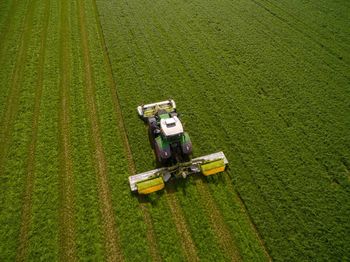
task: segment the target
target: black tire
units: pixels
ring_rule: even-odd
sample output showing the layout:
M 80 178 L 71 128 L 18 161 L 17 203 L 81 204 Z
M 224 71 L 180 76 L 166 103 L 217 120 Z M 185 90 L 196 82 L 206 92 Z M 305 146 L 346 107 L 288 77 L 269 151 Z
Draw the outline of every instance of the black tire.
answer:
M 151 126 L 149 126 L 148 131 L 148 135 L 150 144 L 152 149 L 155 149 L 155 138 L 153 130 L 152 130 Z
M 189 162 L 191 159 L 191 154 L 182 154 L 182 158 L 184 162 Z
M 164 166 L 164 165 L 168 165 L 166 164 L 171 160 L 171 156 L 172 156 L 170 149 L 167 153 L 168 153 L 168 156 L 165 158 L 163 158 L 162 154 L 165 154 L 163 153 L 167 151 L 161 149 L 161 147 L 160 149 L 158 145 L 155 141 L 154 145 L 154 149 L 157 160 L 157 162 Z

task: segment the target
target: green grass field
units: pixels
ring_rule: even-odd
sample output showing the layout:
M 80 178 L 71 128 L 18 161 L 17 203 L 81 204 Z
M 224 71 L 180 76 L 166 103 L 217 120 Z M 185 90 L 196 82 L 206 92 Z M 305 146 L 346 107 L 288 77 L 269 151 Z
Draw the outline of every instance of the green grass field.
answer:
M 60 0 L 5 0 L 0 5 L 0 261 L 74 261 L 79 260 L 144 261 L 346 261 L 350 259 L 350 70 L 350 4 L 346 1 L 266 0 L 172 1 Z M 196 176 L 168 184 L 164 191 L 144 197 L 130 194 L 128 176 L 152 169 L 156 166 L 153 152 L 149 144 L 147 128 L 137 116 L 136 107 L 141 104 L 163 100 L 170 97 L 175 100 L 186 130 L 191 135 L 195 157 L 223 150 L 230 163 L 226 172 L 209 178 Z

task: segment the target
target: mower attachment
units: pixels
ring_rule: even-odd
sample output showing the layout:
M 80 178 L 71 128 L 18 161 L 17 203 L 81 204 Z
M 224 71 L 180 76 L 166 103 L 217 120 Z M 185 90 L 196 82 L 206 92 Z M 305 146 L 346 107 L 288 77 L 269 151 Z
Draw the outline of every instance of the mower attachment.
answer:
M 158 110 L 164 110 L 168 113 L 175 112 L 176 110 L 176 105 L 174 100 L 170 99 L 165 101 L 153 103 L 140 106 L 137 107 L 137 110 L 140 117 L 145 118 L 154 117 Z
M 228 161 L 223 152 L 218 152 L 212 154 L 196 158 L 189 162 L 179 163 L 173 166 L 169 167 L 164 167 L 131 176 L 129 178 L 129 182 L 131 191 L 136 192 L 140 194 L 147 194 L 163 189 L 165 185 L 163 184 L 166 182 L 172 177 L 178 178 L 181 177 L 185 178 L 189 175 L 197 173 L 201 173 L 206 176 L 212 175 L 224 171 L 228 162 Z
M 140 194 L 147 194 L 163 189 L 165 185 L 162 177 L 155 177 L 157 178 L 147 180 L 142 182 L 137 183 L 137 187 L 139 195 Z

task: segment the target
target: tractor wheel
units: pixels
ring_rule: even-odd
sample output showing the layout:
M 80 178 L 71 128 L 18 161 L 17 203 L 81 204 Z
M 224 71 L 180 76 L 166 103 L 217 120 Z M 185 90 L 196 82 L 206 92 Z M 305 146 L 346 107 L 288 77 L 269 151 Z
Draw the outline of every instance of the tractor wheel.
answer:
M 156 144 L 154 134 L 153 130 L 151 126 L 149 126 L 148 131 L 148 135 L 150 144 L 152 149 L 155 149 L 155 142 Z
M 162 165 L 166 165 L 171 158 L 171 154 L 170 150 L 162 150 L 156 142 L 154 144 L 155 152 L 158 163 Z

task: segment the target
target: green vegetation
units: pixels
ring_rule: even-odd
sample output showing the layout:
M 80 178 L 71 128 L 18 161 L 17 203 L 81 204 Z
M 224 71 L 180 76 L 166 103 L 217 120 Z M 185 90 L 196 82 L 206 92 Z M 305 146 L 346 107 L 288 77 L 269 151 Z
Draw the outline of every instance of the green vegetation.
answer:
M 208 186 L 234 236 L 243 258 L 254 250 L 245 229 L 247 225 L 234 219 L 240 209 L 235 203 L 235 194 L 227 183 L 231 182 L 242 198 L 254 223 L 265 241 L 270 254 L 276 260 L 302 260 L 348 258 L 350 254 L 349 243 L 349 149 L 350 144 L 349 73 L 348 55 L 349 5 L 344 1 L 333 2 L 301 1 L 223 1 L 115 1 L 111 2 L 97 1 L 107 44 L 132 150 L 138 171 L 144 171 L 154 166 L 147 140 L 140 140 L 140 134 L 146 135 L 145 129 L 139 125 L 134 109 L 137 105 L 171 97 L 176 100 L 194 145 L 195 156 L 223 149 L 230 162 L 229 179 L 209 178 Z M 184 190 L 189 190 L 193 184 L 187 183 Z M 317 13 L 317 17 L 308 14 Z
M 248 261 L 348 260 L 350 256 L 350 116 L 350 25 L 348 17 L 350 6 L 346 1 L 310 1 L 234 0 L 206 1 L 74 0 L 23 1 L 8 0 L 0 2 L 0 257 L 0 261 L 114 260 L 139 261 Z M 156 166 L 154 154 L 149 144 L 147 128 L 137 116 L 136 107 L 141 104 L 163 100 L 170 97 L 175 100 L 186 130 L 190 134 L 195 157 L 223 150 L 230 163 L 228 171 L 216 176 L 195 176 L 167 184 L 165 190 L 145 197 L 130 194 L 128 175 L 152 169 Z M 206 168 L 216 168 L 223 163 L 214 163 Z

